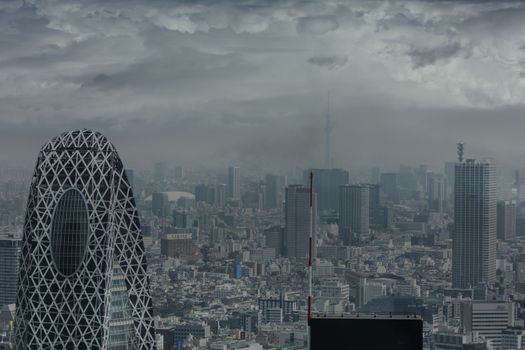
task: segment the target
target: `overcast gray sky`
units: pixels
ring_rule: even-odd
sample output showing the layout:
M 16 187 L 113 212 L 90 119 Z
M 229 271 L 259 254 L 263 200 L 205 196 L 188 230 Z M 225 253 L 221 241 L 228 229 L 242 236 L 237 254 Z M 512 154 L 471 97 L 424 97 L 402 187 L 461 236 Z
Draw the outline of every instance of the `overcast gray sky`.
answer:
M 32 166 L 41 145 L 49 138 L 69 128 L 95 128 L 110 138 L 119 150 L 125 163 L 132 168 L 148 167 L 160 160 L 196 167 L 216 167 L 231 163 L 270 169 L 322 165 L 324 139 L 323 130 L 327 90 L 331 91 L 335 164 L 344 167 L 427 163 L 435 165 L 454 158 L 456 140 L 466 141 L 469 157 L 492 156 L 500 161 L 525 165 L 525 6 L 522 2 L 488 1 L 294 1 L 188 1 L 96 1 L 48 0 L 44 1 L 0 1 L 0 162 L 14 166 Z

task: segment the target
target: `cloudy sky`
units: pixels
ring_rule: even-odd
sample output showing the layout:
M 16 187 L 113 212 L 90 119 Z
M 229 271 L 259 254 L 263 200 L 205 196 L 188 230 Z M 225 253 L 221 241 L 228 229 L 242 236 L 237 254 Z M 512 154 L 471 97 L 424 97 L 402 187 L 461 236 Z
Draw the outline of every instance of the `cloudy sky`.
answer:
M 69 128 L 97 128 L 112 140 L 129 166 L 141 169 L 161 160 L 193 167 L 217 167 L 234 162 L 246 167 L 272 169 L 322 165 L 324 139 L 323 128 L 328 90 L 331 96 L 335 164 L 347 168 L 375 165 L 393 167 L 400 163 L 437 165 L 455 158 L 455 142 L 463 139 L 470 157 L 494 157 L 501 162 L 525 164 L 525 3 L 498 1 L 302 1 L 298 0 L 234 1 L 175 1 L 169 0 L 139 1 L 2 1 L 0 7 L 0 163 L 12 166 L 33 166 L 39 147 L 49 138 Z

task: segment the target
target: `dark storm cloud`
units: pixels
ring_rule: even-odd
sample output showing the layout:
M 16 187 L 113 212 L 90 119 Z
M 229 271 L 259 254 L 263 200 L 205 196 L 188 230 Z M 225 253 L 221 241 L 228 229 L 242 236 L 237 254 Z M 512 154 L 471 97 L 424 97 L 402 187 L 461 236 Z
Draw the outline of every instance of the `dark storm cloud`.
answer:
M 446 60 L 452 58 L 458 57 L 467 58 L 470 53 L 468 48 L 463 48 L 459 42 L 455 42 L 451 43 L 448 43 L 441 46 L 433 47 L 413 47 L 406 53 L 411 57 L 413 66 L 415 69 L 423 67 L 428 65 L 432 65 L 441 60 Z
M 336 16 L 330 15 L 326 15 L 322 16 L 302 17 L 297 19 L 297 28 L 298 32 L 304 34 L 308 34 L 321 35 L 331 31 L 336 30 L 339 26 Z
M 348 57 L 344 56 L 315 56 L 317 57 L 312 57 L 308 58 L 308 62 L 314 65 L 332 70 L 333 69 L 335 69 L 343 67 L 348 61 Z
M 48 138 L 66 129 L 87 127 L 101 130 L 112 139 L 131 166 L 144 167 L 161 160 L 216 167 L 231 162 L 269 168 L 319 165 L 323 151 L 323 125 L 327 90 L 332 93 L 334 155 L 339 166 L 422 162 L 439 163 L 454 152 L 448 144 L 461 137 L 471 144 L 469 150 L 488 151 L 474 135 L 500 118 L 497 142 L 490 141 L 498 156 L 522 161 L 518 137 L 506 141 L 502 134 L 515 135 L 515 125 L 525 98 L 525 40 L 525 8 L 523 2 L 435 1 L 314 1 L 310 0 L 258 1 L 91 1 L 25 1 L 0 2 L 0 148 L 0 162 L 32 164 L 38 148 Z M 479 117 L 476 131 L 467 127 Z

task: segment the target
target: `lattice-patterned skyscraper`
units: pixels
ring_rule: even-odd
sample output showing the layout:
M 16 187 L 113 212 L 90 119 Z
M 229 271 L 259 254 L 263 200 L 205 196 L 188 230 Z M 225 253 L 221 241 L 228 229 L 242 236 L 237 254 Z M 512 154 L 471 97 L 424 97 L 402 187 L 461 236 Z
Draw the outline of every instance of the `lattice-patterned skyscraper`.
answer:
M 21 256 L 16 319 L 16 349 L 114 349 L 155 349 L 155 334 L 144 247 L 138 214 L 131 189 L 120 159 L 113 145 L 100 133 L 87 130 L 77 130 L 60 135 L 44 145 L 39 154 L 31 185 L 27 207 Z

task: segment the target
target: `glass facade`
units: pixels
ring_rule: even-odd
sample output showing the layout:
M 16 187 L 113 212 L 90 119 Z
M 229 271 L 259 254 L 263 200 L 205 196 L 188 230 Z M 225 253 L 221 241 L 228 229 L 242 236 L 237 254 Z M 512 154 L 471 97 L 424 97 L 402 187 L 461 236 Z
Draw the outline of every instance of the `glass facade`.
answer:
M 56 207 L 51 230 L 51 245 L 55 264 L 58 270 L 63 274 L 68 276 L 74 273 L 78 268 L 82 261 L 87 243 L 89 232 L 88 214 L 86 205 L 80 192 L 73 189 L 65 191 Z
M 134 349 L 135 339 L 134 328 L 125 281 L 125 277 L 118 263 L 114 263 L 113 273 L 111 285 L 109 325 L 109 350 L 129 350 Z

